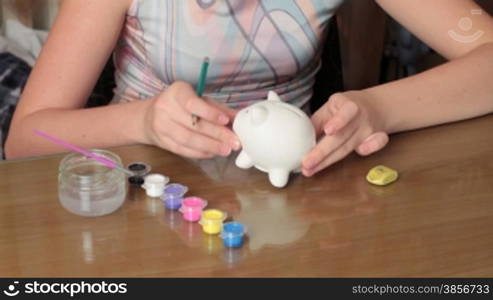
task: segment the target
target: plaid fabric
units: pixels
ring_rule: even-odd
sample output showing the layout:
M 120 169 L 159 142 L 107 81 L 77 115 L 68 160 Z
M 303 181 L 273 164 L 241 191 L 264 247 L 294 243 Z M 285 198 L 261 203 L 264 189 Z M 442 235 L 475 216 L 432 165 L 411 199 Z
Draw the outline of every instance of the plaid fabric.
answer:
M 0 143 L 1 141 L 0 150 L 0 158 L 3 159 L 5 158 L 3 149 L 13 114 L 23 88 L 31 71 L 31 67 L 21 59 L 9 53 L 5 52 L 0 54 Z

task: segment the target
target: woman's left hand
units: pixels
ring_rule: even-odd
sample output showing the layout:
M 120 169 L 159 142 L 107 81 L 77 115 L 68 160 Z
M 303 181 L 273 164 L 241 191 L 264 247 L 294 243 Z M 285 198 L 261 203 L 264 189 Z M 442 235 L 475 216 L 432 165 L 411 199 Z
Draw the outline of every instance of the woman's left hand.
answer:
M 324 136 L 318 140 L 318 144 L 304 157 L 302 164 L 302 171 L 305 176 L 310 176 L 342 159 L 355 150 L 361 155 L 368 155 L 381 149 L 388 143 L 389 137 L 384 131 L 385 121 L 385 117 L 381 115 L 372 107 L 370 98 L 365 91 L 350 91 L 346 92 L 333 94 L 329 99 L 312 117 L 312 121 L 316 130 L 317 137 Z

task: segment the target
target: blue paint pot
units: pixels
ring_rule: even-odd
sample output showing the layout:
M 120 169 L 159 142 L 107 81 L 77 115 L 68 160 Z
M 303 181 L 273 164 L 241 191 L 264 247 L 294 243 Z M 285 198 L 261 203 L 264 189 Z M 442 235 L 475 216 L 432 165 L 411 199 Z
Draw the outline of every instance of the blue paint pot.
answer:
M 236 222 L 228 222 L 223 224 L 223 228 L 220 236 L 223 240 L 224 246 L 231 248 L 238 248 L 242 246 L 244 241 L 244 236 L 246 233 L 246 227 L 240 223 Z
M 164 192 L 161 198 L 163 201 L 166 208 L 172 210 L 178 210 L 181 206 L 182 205 L 183 197 L 188 190 L 188 187 L 185 186 L 180 184 L 169 184 L 164 188 Z

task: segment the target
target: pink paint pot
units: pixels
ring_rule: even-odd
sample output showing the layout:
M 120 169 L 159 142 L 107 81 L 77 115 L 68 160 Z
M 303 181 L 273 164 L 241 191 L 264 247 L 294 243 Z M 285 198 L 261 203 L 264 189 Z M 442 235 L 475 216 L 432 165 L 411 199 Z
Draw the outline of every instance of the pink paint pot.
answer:
M 207 201 L 201 198 L 197 197 L 187 197 L 183 199 L 182 205 L 180 209 L 180 213 L 181 211 L 184 219 L 191 222 L 196 222 L 200 220 L 202 213 L 203 209 L 207 206 Z

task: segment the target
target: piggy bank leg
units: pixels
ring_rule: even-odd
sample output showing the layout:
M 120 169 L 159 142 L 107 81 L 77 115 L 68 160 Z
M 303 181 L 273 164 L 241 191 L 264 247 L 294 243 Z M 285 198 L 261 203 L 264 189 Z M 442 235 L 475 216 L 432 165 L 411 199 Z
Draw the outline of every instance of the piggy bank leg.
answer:
M 236 166 L 243 169 L 247 169 L 252 167 L 253 165 L 253 163 L 249 156 L 242 150 L 236 159 L 235 164 L 236 162 Z
M 281 188 L 285 186 L 287 184 L 290 172 L 285 170 L 279 169 L 275 169 L 273 170 L 269 170 L 269 179 L 272 185 L 277 186 L 275 187 Z

